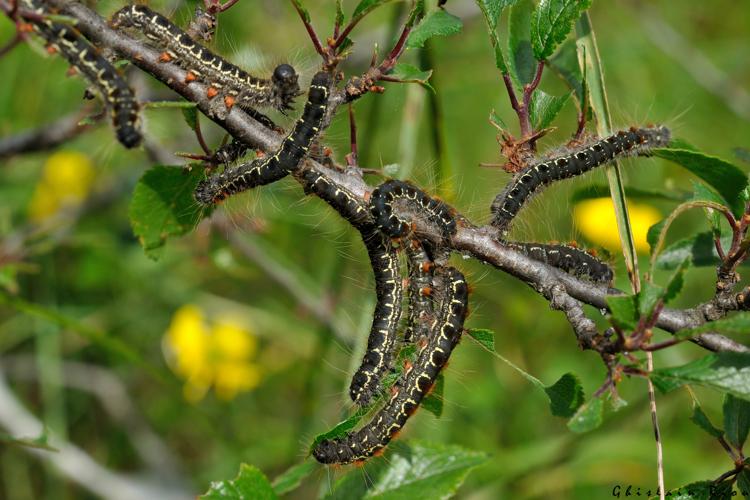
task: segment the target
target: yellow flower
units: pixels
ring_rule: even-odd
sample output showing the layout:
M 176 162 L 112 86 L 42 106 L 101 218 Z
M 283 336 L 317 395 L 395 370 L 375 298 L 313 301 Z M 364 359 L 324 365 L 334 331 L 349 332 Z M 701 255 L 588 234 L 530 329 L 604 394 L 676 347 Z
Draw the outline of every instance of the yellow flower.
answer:
M 259 385 L 262 373 L 257 365 L 250 362 L 257 350 L 257 339 L 238 322 L 225 320 L 209 326 L 206 322 L 203 313 L 199 307 L 189 304 L 183 306 L 174 313 L 171 323 L 165 334 L 164 343 L 167 360 L 175 373 L 185 380 L 184 395 L 188 401 L 197 402 L 203 398 L 213 384 L 217 397 L 224 400 L 233 399 L 238 393 L 251 390 Z
M 95 176 L 95 170 L 89 157 L 82 153 L 71 151 L 61 151 L 50 156 L 45 163 L 41 178 L 36 187 L 29 206 L 29 216 L 32 221 L 39 222 L 55 214 L 63 208 L 76 207 L 83 203 L 90 192 Z
M 589 240 L 613 252 L 618 251 L 621 247 L 613 203 L 610 198 L 598 198 L 579 202 L 574 209 L 574 220 L 581 233 Z M 628 203 L 628 211 L 637 251 L 643 253 L 648 252 L 649 248 L 647 241 L 647 231 L 654 224 L 660 221 L 662 217 L 658 210 L 649 205 L 637 203 Z

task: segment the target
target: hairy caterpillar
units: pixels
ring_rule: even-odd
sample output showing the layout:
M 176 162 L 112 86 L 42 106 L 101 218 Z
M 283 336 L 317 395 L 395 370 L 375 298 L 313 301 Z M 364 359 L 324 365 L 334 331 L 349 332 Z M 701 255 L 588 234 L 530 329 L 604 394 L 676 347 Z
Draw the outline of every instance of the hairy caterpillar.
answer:
M 560 244 L 527 243 L 515 242 L 507 242 L 508 246 L 526 255 L 530 258 L 560 269 L 565 272 L 580 277 L 587 277 L 596 283 L 610 284 L 614 277 L 614 272 L 609 265 L 588 253 L 572 246 Z
M 291 104 L 295 97 L 301 94 L 298 82 L 298 75 L 292 66 L 283 64 L 276 67 L 270 80 L 256 77 L 215 54 L 194 40 L 185 32 L 163 16 L 142 5 L 129 5 L 117 11 L 112 18 L 112 25 L 117 28 L 137 28 L 160 48 L 166 47 L 168 59 L 173 59 L 190 72 L 188 78 L 204 78 L 206 82 L 224 95 L 224 102 L 227 108 L 231 108 L 234 104 L 245 110 L 250 110 L 254 107 L 273 107 L 281 111 L 292 109 Z
M 439 316 L 432 326 L 430 335 L 419 351 L 416 362 L 406 369 L 394 387 L 390 400 L 378 411 L 370 422 L 360 429 L 337 438 L 320 441 L 313 451 L 313 455 L 319 462 L 329 464 L 346 464 L 367 459 L 384 449 L 397 432 L 403 427 L 411 414 L 415 411 L 435 381 L 461 337 L 468 304 L 468 288 L 464 277 L 455 267 L 437 268 L 435 272 L 443 283 L 440 287 L 444 292 L 439 308 Z
M 37 34 L 47 42 L 49 46 L 57 51 L 92 84 L 96 87 L 109 111 L 118 141 L 128 148 L 133 148 L 141 142 L 142 136 L 138 128 L 138 111 L 139 107 L 132 90 L 124 79 L 112 65 L 84 38 L 70 26 L 44 19 L 46 6 L 44 1 L 36 0 L 23 0 L 23 6 L 39 15 L 40 19 L 27 19 Z
M 409 281 L 409 294 L 408 321 L 404 336 L 404 342 L 416 342 L 426 337 L 429 331 L 428 321 L 432 320 L 432 312 L 433 306 L 431 296 L 434 264 L 422 242 L 413 238 L 406 246 L 405 252 L 407 257 L 407 261 Z
M 646 155 L 651 148 L 668 145 L 670 138 L 670 131 L 664 127 L 652 127 L 648 128 L 636 128 L 620 131 L 604 139 L 572 152 L 545 160 L 524 168 L 518 172 L 499 195 L 494 200 L 491 206 L 493 217 L 491 224 L 500 231 L 502 238 L 506 236 L 512 221 L 532 194 L 552 182 L 578 176 L 594 168 L 612 161 L 615 157 L 626 154 Z
M 394 213 L 393 205 L 396 200 L 403 199 L 415 203 L 419 206 L 419 214 L 424 213 L 431 222 L 437 224 L 445 236 L 450 236 L 456 232 L 456 222 L 449 206 L 441 201 L 431 198 L 418 188 L 406 182 L 398 180 L 389 180 L 378 186 L 372 193 L 370 202 L 371 206 L 371 211 L 380 229 L 393 238 L 405 235 L 410 230 L 411 224 Z
M 363 406 L 369 403 L 374 395 L 378 393 L 382 377 L 390 370 L 397 341 L 398 326 L 401 318 L 403 290 L 398 251 L 389 237 L 383 234 L 372 221 L 368 212 L 351 193 L 337 187 L 331 183 L 321 174 L 313 169 L 305 169 L 300 175 L 304 182 L 306 191 L 314 193 L 327 202 L 359 231 L 366 247 L 375 279 L 377 301 L 367 345 L 367 349 L 360 366 L 353 376 L 350 386 L 350 397 L 357 404 Z
M 326 113 L 331 75 L 326 72 L 318 72 L 312 79 L 308 98 L 301 116 L 290 133 L 283 141 L 279 149 L 274 155 L 227 169 L 221 173 L 213 175 L 198 184 L 194 193 L 195 200 L 204 205 L 212 205 L 231 195 L 254 187 L 271 183 L 281 179 L 296 168 L 308 151 L 310 145 L 320 131 L 321 125 Z

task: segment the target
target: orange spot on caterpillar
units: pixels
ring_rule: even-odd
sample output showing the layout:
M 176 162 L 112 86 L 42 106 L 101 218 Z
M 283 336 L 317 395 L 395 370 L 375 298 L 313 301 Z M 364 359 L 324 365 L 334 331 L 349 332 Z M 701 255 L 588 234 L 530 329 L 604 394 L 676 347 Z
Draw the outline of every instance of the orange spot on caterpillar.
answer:
M 261 150 L 255 150 L 256 158 L 262 158 L 266 157 L 266 152 L 265 152 Z
M 51 45 L 48 45 L 46 48 L 46 52 L 51 55 L 53 55 L 57 53 L 58 52 L 57 48 Z
M 433 289 L 430 287 L 424 287 L 420 289 L 420 295 L 430 297 L 428 296 L 432 296 L 433 292 Z
M 360 459 L 353 462 L 353 465 L 360 468 L 364 467 L 365 463 L 366 463 L 367 459 Z
M 22 33 L 28 33 L 33 31 L 33 25 L 29 23 L 21 22 L 17 24 L 17 30 Z
M 380 447 L 382 448 L 377 449 L 373 454 L 374 457 L 378 457 L 382 456 L 385 452 L 385 447 Z
M 207 98 L 211 99 L 215 97 L 219 93 L 217 89 L 211 86 L 211 87 L 208 88 L 206 93 L 207 97 Z
M 385 91 L 385 87 L 376 85 L 372 85 L 371 87 L 370 85 L 369 91 L 375 93 L 384 93 Z
M 198 78 L 196 74 L 191 71 L 188 71 L 185 77 L 185 83 L 190 83 L 194 81 Z
M 368 191 L 364 194 L 363 198 L 365 202 L 369 203 L 369 202 L 371 198 L 372 191 Z
M 160 54 L 159 59 L 160 62 L 170 62 L 172 59 L 171 55 L 167 52 L 165 51 Z
M 402 285 L 404 288 L 408 287 L 410 280 L 409 278 L 402 278 Z
M 70 77 L 75 76 L 79 73 L 78 72 L 75 67 L 69 67 L 66 72 L 66 76 Z
M 395 385 L 394 385 L 390 387 L 391 396 L 394 397 L 399 393 L 399 388 Z
M 434 267 L 434 263 L 430 262 L 423 262 L 420 267 L 422 272 L 424 272 L 426 273 L 431 271 Z
M 227 108 L 227 109 L 231 109 L 235 103 L 236 101 L 234 97 L 228 95 L 224 97 L 224 103 Z
M 403 364 L 404 371 L 407 372 L 411 370 L 413 366 L 412 362 L 408 359 L 406 359 Z
M 573 248 L 578 248 L 579 245 L 578 244 L 575 240 L 570 240 L 572 241 L 568 242 L 568 246 L 569 246 Z
M 333 151 L 331 148 L 326 146 L 326 147 L 323 148 L 323 152 L 324 156 L 329 157 L 333 155 Z
M 420 338 L 418 341 L 418 345 L 420 349 L 420 350 L 425 348 L 426 347 L 428 343 L 428 339 L 426 338 Z

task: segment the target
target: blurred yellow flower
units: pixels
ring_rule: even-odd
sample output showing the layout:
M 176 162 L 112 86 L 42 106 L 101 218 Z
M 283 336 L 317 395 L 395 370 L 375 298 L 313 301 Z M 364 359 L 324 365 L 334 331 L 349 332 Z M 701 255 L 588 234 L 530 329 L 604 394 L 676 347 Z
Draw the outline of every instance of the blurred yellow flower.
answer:
M 238 393 L 251 390 L 260 384 L 261 372 L 259 366 L 250 362 L 257 352 L 257 338 L 237 322 L 224 320 L 208 326 L 200 307 L 190 304 L 181 307 L 174 314 L 164 337 L 164 344 L 166 357 L 173 371 L 185 380 L 184 395 L 188 401 L 196 402 L 202 399 L 213 384 L 217 398 L 225 400 L 233 399 Z
M 29 206 L 29 216 L 32 221 L 40 222 L 48 218 L 64 208 L 80 206 L 89 194 L 95 177 L 95 170 L 89 157 L 82 153 L 71 151 L 60 151 L 50 156 L 45 163 L 41 178 L 37 184 Z
M 614 252 L 621 248 L 614 207 L 611 198 L 598 198 L 579 202 L 574 209 L 574 220 L 581 233 L 589 240 L 605 248 Z M 648 252 L 649 248 L 647 241 L 647 232 L 650 227 L 662 219 L 660 212 L 652 206 L 638 203 L 628 203 L 628 209 L 637 251 L 643 253 Z

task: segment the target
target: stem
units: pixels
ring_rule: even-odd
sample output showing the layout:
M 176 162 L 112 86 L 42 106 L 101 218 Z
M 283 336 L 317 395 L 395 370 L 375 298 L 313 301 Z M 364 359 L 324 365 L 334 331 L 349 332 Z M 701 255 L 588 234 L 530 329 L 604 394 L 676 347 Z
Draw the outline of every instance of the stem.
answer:
M 323 48 L 319 38 L 313 27 L 307 19 L 305 15 L 296 2 L 292 1 L 294 7 L 300 17 L 307 32 L 317 52 L 325 59 L 327 58 L 327 55 Z
M 212 150 L 208 146 L 203 136 L 201 129 L 199 115 L 196 114 L 195 130 L 195 134 L 200 146 L 203 150 L 206 155 L 212 155 Z
M 354 165 L 358 165 L 357 131 L 356 122 L 352 103 L 349 103 L 348 108 L 349 117 L 350 125 L 350 142 L 351 150 L 350 155 L 347 155 L 347 162 L 350 166 Z

